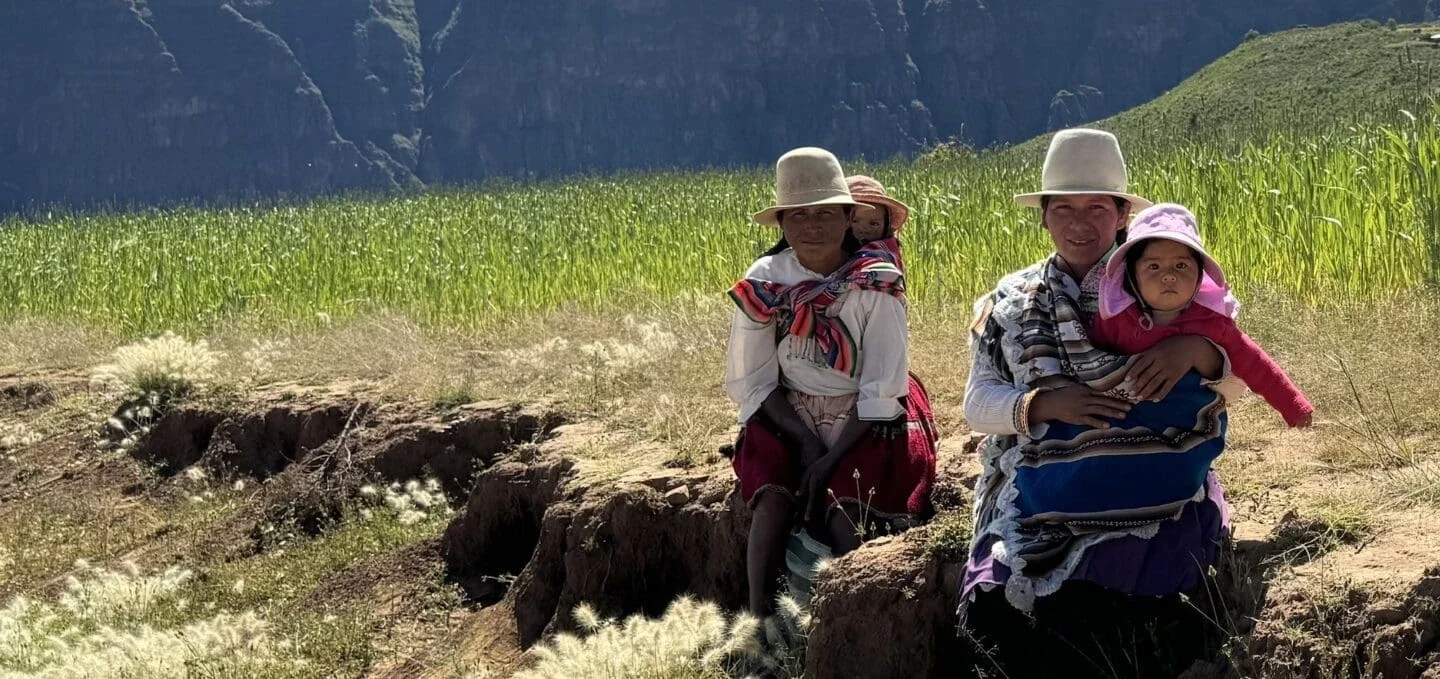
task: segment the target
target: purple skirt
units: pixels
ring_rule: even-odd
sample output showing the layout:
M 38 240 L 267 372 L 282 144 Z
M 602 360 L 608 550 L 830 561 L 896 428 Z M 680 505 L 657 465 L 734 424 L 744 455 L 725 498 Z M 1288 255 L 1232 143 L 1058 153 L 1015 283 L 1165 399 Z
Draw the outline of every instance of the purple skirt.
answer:
M 1209 568 L 1217 563 L 1221 544 L 1230 526 L 1230 514 L 1218 476 L 1212 470 L 1207 477 L 1205 501 L 1188 504 L 1179 517 L 1162 523 L 1156 535 L 1149 539 L 1128 536 L 1093 545 L 1083 557 L 1067 581 L 1086 581 L 1106 589 L 1137 596 L 1162 596 L 1191 591 L 1199 587 Z M 961 589 L 962 607 L 974 598 L 977 588 L 985 590 L 1003 586 L 1010 575 L 1009 567 L 996 561 L 991 554 L 991 546 L 999 539 L 989 536 L 972 546 Z

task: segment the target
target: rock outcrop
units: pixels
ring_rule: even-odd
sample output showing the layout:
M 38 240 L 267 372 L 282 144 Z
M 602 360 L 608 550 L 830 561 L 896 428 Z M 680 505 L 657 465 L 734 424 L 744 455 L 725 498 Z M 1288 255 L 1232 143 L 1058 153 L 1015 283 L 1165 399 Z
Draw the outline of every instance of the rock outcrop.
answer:
M 842 155 L 880 157 L 916 151 L 937 135 L 916 92 L 917 68 L 908 56 L 908 25 L 898 3 L 858 0 L 769 4 L 710 2 L 685 5 L 664 1 L 506 4 L 498 9 L 476 0 L 464 0 L 436 41 L 436 64 L 450 76 L 436 82 L 427 112 L 423 175 L 428 180 L 466 180 L 501 174 L 539 175 L 590 170 L 762 161 L 799 144 L 823 145 Z

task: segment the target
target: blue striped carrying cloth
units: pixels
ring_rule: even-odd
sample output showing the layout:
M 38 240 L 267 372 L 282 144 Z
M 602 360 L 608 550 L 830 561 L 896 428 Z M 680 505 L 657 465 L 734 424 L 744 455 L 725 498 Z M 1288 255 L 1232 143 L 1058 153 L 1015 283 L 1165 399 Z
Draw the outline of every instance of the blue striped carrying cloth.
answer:
M 1022 524 L 1032 521 L 1067 524 L 1074 529 L 1126 526 L 1170 518 L 1202 488 L 1212 463 L 1223 450 L 1227 425 L 1224 398 L 1202 384 L 1199 375 L 1189 373 L 1163 402 L 1138 402 L 1124 419 L 1113 421 L 1112 428 L 1098 429 L 1056 422 L 1050 423 L 1044 437 L 1022 445 L 1014 479 L 1019 491 L 1016 499 Z
M 1144 538 L 1154 535 L 1160 523 L 1180 515 L 1187 503 L 1203 499 L 1209 466 L 1223 450 L 1227 425 L 1224 399 L 1193 372 L 1185 376 L 1162 403 L 1137 402 L 1128 415 L 1102 430 L 1050 421 L 1040 437 L 990 436 L 980 450 L 984 470 L 976 490 L 975 543 L 992 545 L 990 556 L 1012 570 L 1006 582 L 1007 597 L 1019 610 L 1030 610 L 1035 597 L 1056 592 L 1093 544 L 1128 535 Z M 989 306 L 977 323 L 974 350 L 991 354 L 1008 379 L 1022 388 L 1075 382 L 1130 401 L 1127 357 L 1111 353 L 1092 344 L 1084 327 L 1090 312 L 1080 285 L 1060 270 L 1053 258 L 1006 278 L 988 298 L 983 298 L 976 311 Z

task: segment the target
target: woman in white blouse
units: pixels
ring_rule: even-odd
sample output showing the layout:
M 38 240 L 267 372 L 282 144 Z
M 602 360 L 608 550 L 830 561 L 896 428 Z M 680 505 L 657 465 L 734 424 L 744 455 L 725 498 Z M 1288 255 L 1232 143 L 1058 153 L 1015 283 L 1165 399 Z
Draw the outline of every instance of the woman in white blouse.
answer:
M 777 163 L 777 204 L 753 216 L 756 222 L 782 230 L 780 242 L 752 265 L 730 293 L 738 307 L 732 322 L 726 373 L 726 390 L 738 406 L 743 429 L 732 460 L 743 498 L 754 511 L 747 552 L 750 609 L 757 615 L 767 614 L 787 535 L 802 520 L 839 555 L 854 549 L 876 525 L 900 529 L 927 515 L 934 477 L 936 435 L 926 392 L 908 371 L 907 315 L 898 243 L 892 236 L 861 245 L 850 229 L 855 203 L 837 159 L 825 149 L 800 148 L 783 155 Z

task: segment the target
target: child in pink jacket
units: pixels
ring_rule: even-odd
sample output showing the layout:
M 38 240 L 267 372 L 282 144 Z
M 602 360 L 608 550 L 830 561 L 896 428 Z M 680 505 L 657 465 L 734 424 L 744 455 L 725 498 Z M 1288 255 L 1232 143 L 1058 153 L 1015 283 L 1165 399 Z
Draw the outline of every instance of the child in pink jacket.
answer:
M 1158 204 L 1139 213 L 1129 226 L 1127 241 L 1119 247 L 1108 262 L 1100 288 L 1100 308 L 1090 331 L 1094 343 L 1121 354 L 1138 354 L 1175 335 L 1201 335 L 1225 349 L 1234 373 L 1278 411 L 1290 427 L 1310 427 L 1315 409 L 1274 360 L 1263 349 L 1237 327 L 1234 318 L 1238 305 L 1227 285 L 1222 269 L 1203 247 L 1193 213 L 1177 204 Z

